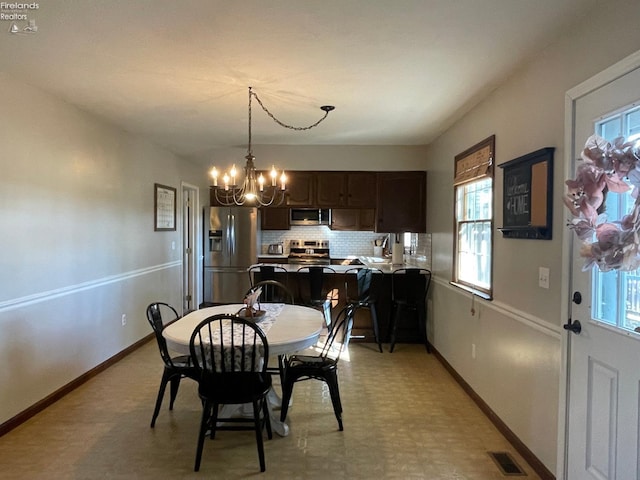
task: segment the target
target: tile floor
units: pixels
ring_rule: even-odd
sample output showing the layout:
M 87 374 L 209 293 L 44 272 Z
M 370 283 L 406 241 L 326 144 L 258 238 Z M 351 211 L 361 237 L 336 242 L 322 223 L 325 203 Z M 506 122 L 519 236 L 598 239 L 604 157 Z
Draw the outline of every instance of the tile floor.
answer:
M 150 342 L 27 422 L 0 438 L 0 479 L 178 479 L 197 478 L 332 479 L 449 479 L 463 480 L 506 479 L 486 452 L 491 451 L 509 451 L 531 479 L 540 479 L 501 435 L 451 377 L 433 355 L 428 355 L 421 345 L 398 344 L 393 354 L 379 354 L 374 344 L 352 343 L 349 349 L 350 358 L 340 364 L 341 395 L 344 409 L 344 432 L 338 430 L 327 389 L 318 380 L 296 384 L 288 421 L 291 431 L 289 436 L 265 439 L 266 473 L 260 474 L 254 432 L 219 432 L 215 440 L 206 440 L 200 473 L 193 472 L 197 432 L 201 410 L 194 382 L 183 380 L 173 412 L 168 410 L 168 396 L 153 430 L 149 424 L 163 367 L 154 341 Z

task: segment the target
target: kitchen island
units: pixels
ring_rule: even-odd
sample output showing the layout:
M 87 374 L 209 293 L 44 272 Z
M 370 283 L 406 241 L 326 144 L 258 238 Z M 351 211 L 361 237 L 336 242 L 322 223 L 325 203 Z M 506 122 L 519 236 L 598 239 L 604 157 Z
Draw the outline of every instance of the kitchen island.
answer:
M 356 274 L 347 271 L 355 272 L 354 268 L 374 268 L 381 271 L 377 306 L 380 337 L 383 343 L 389 343 L 389 325 L 391 310 L 391 275 L 393 271 L 402 268 L 425 268 L 426 262 L 420 259 L 416 259 L 400 265 L 391 264 L 391 259 L 362 256 L 356 257 L 347 257 L 344 262 L 352 262 L 356 260 L 361 264 L 350 264 L 328 265 L 336 272 L 328 275 L 327 282 L 325 290 L 332 292 L 332 310 L 334 319 L 340 311 L 346 304 L 346 288 L 351 292 L 356 292 Z M 276 264 L 287 271 L 275 273 L 275 279 L 287 285 L 294 295 L 296 303 L 302 303 L 306 287 L 302 277 L 303 273 L 297 273 L 302 265 L 282 263 L 278 260 L 271 262 L 265 262 L 251 266 Z M 368 310 L 362 309 L 356 313 L 352 335 L 353 341 L 374 342 L 373 330 Z M 398 323 L 397 338 L 397 343 L 420 343 L 424 340 L 418 329 L 418 320 L 409 315 Z M 260 277 L 256 276 L 255 281 L 259 281 Z M 262 255 L 261 260 L 266 258 Z

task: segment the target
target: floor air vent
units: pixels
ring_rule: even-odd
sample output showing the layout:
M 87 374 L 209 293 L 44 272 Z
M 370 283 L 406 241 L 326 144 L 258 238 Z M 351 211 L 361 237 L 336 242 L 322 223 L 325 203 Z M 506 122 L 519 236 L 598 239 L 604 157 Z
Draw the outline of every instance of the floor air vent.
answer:
M 494 461 L 500 470 L 503 475 L 508 476 L 526 476 L 526 474 L 516 462 L 509 453 L 505 452 L 488 452 L 490 456 Z

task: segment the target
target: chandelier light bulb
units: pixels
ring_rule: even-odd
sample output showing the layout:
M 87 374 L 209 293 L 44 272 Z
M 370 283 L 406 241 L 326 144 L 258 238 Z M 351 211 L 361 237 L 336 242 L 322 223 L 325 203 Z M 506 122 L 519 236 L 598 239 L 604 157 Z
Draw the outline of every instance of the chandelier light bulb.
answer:
M 230 173 L 232 183 L 232 187 L 236 185 L 236 175 L 237 173 L 236 168 L 234 163 L 231 168 Z
M 260 192 L 263 192 L 264 190 L 264 184 L 265 180 L 263 175 L 261 173 L 258 178 L 259 188 Z
M 213 186 L 216 187 L 218 186 L 218 172 L 216 168 L 217 167 L 213 167 L 210 173 L 211 176 L 213 180 Z
M 270 172 L 272 188 L 276 186 L 277 179 L 277 175 L 278 175 L 274 165 L 272 165 L 272 168 Z
M 281 190 L 285 190 L 286 188 L 286 182 L 287 178 L 283 169 L 281 176 L 280 175 Z

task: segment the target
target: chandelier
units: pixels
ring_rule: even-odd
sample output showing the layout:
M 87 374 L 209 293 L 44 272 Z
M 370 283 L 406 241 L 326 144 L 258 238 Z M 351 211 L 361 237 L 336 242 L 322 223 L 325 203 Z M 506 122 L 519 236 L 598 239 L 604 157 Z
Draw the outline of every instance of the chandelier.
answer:
M 254 162 L 255 158 L 252 149 L 252 98 L 254 97 L 265 112 L 279 125 L 296 131 L 309 130 L 322 122 L 335 107 L 329 105 L 320 107 L 325 113 L 318 121 L 308 126 L 298 127 L 285 124 L 276 118 L 264 105 L 255 92 L 249 86 L 248 119 L 248 145 L 243 177 L 241 182 L 235 164 L 231 168 L 228 172 L 224 172 L 220 182 L 218 169 L 214 166 L 211 170 L 210 174 L 212 178 L 213 185 L 211 186 L 218 204 L 226 206 L 236 205 L 275 206 L 282 204 L 285 197 L 287 177 L 284 170 L 279 171 L 273 165 L 268 175 L 270 180 L 266 180 L 262 172 L 257 171 Z

